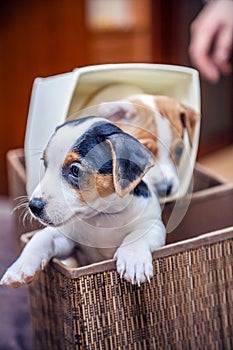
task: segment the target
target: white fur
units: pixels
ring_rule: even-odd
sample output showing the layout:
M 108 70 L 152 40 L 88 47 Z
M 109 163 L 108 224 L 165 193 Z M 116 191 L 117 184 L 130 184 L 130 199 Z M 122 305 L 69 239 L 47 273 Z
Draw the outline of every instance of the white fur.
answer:
M 31 197 L 42 197 L 46 204 L 46 215 L 43 220 L 52 221 L 57 227 L 48 227 L 36 233 L 26 246 L 18 259 L 7 271 L 1 280 L 1 284 L 15 286 L 31 282 L 37 272 L 42 269 L 52 257 L 63 258 L 71 254 L 76 244 L 81 245 L 86 257 L 86 263 L 96 262 L 105 259 L 115 258 L 117 269 L 121 276 L 133 283 L 137 282 L 139 284 L 150 279 L 153 274 L 152 257 L 151 253 L 165 243 L 165 229 L 162 223 L 160 208 L 156 195 L 151 190 L 151 197 L 145 198 L 128 194 L 122 198 L 115 193 L 103 198 L 99 198 L 91 203 L 83 203 L 78 196 L 76 191 L 68 185 L 61 175 L 61 168 L 67 153 L 74 141 L 90 127 L 94 120 L 90 119 L 77 127 L 65 126 L 59 129 L 49 143 L 46 154 L 49 166 L 43 178 L 33 193 Z
M 155 110 L 155 106 L 154 97 L 153 95 L 145 94 L 140 94 L 138 95 L 131 95 L 128 100 L 130 101 L 135 100 L 135 99 L 140 101 L 140 100 L 151 109 L 154 110 Z

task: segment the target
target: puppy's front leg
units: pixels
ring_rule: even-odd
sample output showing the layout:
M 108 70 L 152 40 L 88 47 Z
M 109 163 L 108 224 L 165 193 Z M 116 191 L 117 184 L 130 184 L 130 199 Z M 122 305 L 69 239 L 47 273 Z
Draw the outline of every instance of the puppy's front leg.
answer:
M 139 285 L 143 282 L 150 281 L 150 279 L 153 275 L 152 252 L 156 249 L 164 245 L 165 241 L 166 231 L 162 221 L 158 220 L 157 223 L 152 224 L 151 228 L 143 233 L 142 234 L 142 230 L 136 230 L 127 236 L 124 240 L 121 245 L 117 250 L 114 256 L 116 260 L 116 264 L 118 273 L 127 280 L 131 282 L 132 284 L 136 283 Z
M 55 228 L 47 227 L 42 230 L 37 232 L 28 243 L 25 247 L 18 259 L 10 266 L 2 278 L 0 284 L 15 287 L 31 282 L 39 270 L 43 270 L 49 260 L 53 257 L 63 258 L 68 256 L 74 248 L 74 242 L 66 237 L 60 232 Z

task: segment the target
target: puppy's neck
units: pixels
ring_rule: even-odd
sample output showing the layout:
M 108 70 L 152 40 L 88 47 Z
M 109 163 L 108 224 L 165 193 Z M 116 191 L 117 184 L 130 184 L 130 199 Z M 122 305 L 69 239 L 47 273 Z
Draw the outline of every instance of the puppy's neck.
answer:
M 121 198 L 115 193 L 112 194 L 107 197 L 98 199 L 95 203 L 92 203 L 92 206 L 86 214 L 86 215 L 83 219 L 87 222 L 91 222 L 93 225 L 105 227 L 111 227 L 122 226 L 127 224 L 139 216 L 138 214 L 150 205 L 151 201 L 151 192 L 142 180 L 140 183 L 133 191 Z
M 122 212 L 127 208 L 132 206 L 132 200 L 133 194 L 128 194 L 121 198 L 115 193 L 113 193 L 108 196 L 104 197 L 105 198 L 100 197 L 89 205 L 88 208 L 85 213 L 84 220 L 89 219 L 95 217 L 106 215 L 111 216 Z

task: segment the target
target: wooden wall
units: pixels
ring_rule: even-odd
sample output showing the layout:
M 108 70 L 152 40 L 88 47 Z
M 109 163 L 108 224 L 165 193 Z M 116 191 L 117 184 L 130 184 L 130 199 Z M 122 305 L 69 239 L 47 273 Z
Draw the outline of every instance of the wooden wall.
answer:
M 84 0 L 32 0 L 8 0 L 0 2 L 0 194 L 7 193 L 6 167 L 5 158 L 7 150 L 16 148 L 23 147 L 25 128 L 32 85 L 34 78 L 39 76 L 43 77 L 69 71 L 76 67 L 85 65 L 86 61 L 84 11 Z
M 152 23 L 153 17 L 151 12 L 152 10 L 152 0 L 124 0 L 131 4 L 132 18 L 128 27 L 121 26 L 122 28 L 111 26 L 109 22 L 107 27 L 106 24 L 101 27 L 93 28 L 91 25 L 88 29 L 88 47 L 87 45 L 88 60 L 91 64 L 112 63 L 143 62 L 151 63 L 153 59 L 152 50 Z

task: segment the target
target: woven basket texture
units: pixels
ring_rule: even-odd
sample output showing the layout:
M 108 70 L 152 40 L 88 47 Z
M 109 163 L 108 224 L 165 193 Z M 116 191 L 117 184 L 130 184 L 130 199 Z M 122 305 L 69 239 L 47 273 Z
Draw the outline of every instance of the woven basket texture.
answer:
M 151 281 L 140 286 L 133 285 L 119 278 L 113 263 L 105 263 L 105 270 L 90 274 L 82 274 L 76 278 L 68 273 L 63 273 L 56 268 L 56 262 L 49 265 L 45 271 L 40 274 L 39 279 L 29 287 L 29 297 L 30 301 L 35 345 L 35 349 L 62 349 L 91 349 L 95 350 L 110 349 L 193 349 L 197 350 L 210 349 L 233 349 L 233 236 L 228 239 L 186 250 L 168 256 L 153 258 L 154 276 Z

